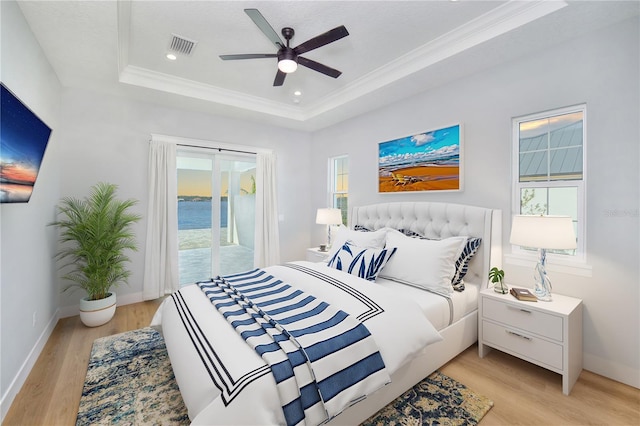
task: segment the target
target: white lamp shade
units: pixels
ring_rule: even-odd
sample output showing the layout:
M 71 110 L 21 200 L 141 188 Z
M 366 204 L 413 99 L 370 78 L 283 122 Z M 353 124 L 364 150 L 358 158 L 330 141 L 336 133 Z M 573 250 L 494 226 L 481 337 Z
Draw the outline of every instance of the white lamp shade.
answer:
M 577 245 L 571 217 L 567 216 L 519 215 L 515 215 L 513 219 L 510 238 L 510 243 L 516 245 L 527 247 L 549 249 L 575 249 Z
M 321 208 L 317 210 L 316 221 L 317 224 L 330 225 L 337 225 L 342 223 L 342 215 L 340 209 L 332 208 Z

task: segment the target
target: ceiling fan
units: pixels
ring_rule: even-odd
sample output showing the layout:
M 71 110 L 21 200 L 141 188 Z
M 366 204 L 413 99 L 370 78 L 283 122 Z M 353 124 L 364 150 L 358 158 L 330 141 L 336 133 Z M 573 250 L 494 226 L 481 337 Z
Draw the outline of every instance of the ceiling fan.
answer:
M 278 70 L 273 85 L 276 86 L 282 86 L 285 80 L 286 74 L 293 72 L 297 69 L 298 64 L 334 78 L 336 78 L 341 75 L 340 71 L 299 55 L 333 42 L 349 35 L 348 31 L 344 26 L 340 26 L 319 35 L 293 48 L 288 45 L 294 34 L 293 28 L 286 27 L 281 30 L 282 34 L 286 41 L 286 45 L 263 16 L 257 9 L 244 9 L 245 13 L 251 18 L 258 27 L 266 36 L 278 49 L 277 53 L 265 54 L 246 54 L 220 55 L 221 60 L 259 59 L 257 58 L 278 58 Z

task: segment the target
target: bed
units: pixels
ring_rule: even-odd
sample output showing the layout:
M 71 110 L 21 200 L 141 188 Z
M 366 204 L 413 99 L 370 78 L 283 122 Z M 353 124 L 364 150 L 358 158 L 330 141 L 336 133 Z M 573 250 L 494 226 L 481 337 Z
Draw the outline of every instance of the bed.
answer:
M 454 204 L 419 202 L 399 202 L 352 207 L 348 229 L 337 231 L 328 262 L 292 262 L 185 287 L 164 301 L 151 323 L 163 333 L 178 384 L 193 424 L 298 424 L 302 410 L 308 424 L 358 424 L 477 341 L 477 299 L 479 291 L 487 285 L 490 266 L 500 266 L 501 214 L 499 210 Z M 364 331 L 336 355 L 316 355 L 310 351 L 324 346 L 302 333 L 293 337 L 279 324 L 280 318 L 294 318 L 274 308 L 287 296 L 312 300 L 334 316 L 346 311 L 345 321 L 353 321 L 354 326 L 344 326 L 351 333 L 364 324 Z M 281 372 L 281 359 L 268 360 L 262 348 L 269 347 L 263 329 L 286 335 L 281 344 L 311 355 L 290 371 Z M 443 275 L 451 259 L 457 260 L 475 239 L 474 254 L 463 268 L 454 267 L 450 280 L 465 269 L 455 292 L 429 287 L 432 274 L 425 274 L 423 268 L 441 269 Z M 304 389 L 297 392 L 288 387 L 291 381 L 303 382 L 309 378 L 297 370 L 310 365 L 311 382 L 318 383 L 319 402 Z M 346 271 L 350 256 L 367 259 L 367 268 Z M 260 335 L 242 328 L 249 319 L 264 321 Z M 275 294 L 269 302 L 255 303 L 245 297 L 244 288 L 247 294 Z M 357 361 L 347 361 L 354 347 L 363 354 Z M 338 340 L 327 327 L 322 342 Z M 359 366 L 352 370 L 344 369 L 340 362 Z M 361 379 L 343 384 L 359 374 Z M 383 359 L 383 367 L 378 366 L 377 359 Z M 334 377 L 343 377 L 327 385 Z

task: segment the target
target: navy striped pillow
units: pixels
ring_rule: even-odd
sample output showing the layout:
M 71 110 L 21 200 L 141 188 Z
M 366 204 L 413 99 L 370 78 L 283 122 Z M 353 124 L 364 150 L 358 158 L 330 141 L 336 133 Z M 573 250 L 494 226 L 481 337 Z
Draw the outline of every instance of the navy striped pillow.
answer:
M 328 262 L 328 266 L 337 269 L 342 270 L 351 274 L 367 280 L 374 281 L 385 265 L 397 250 L 397 248 L 371 249 L 358 247 L 347 242 L 342 247 Z
M 469 263 L 478 250 L 480 246 L 482 239 L 478 237 L 469 237 L 459 257 L 456 261 L 456 270 L 452 282 L 454 290 L 459 291 L 463 291 L 465 288 L 463 280 L 464 277 L 468 271 L 468 267 Z

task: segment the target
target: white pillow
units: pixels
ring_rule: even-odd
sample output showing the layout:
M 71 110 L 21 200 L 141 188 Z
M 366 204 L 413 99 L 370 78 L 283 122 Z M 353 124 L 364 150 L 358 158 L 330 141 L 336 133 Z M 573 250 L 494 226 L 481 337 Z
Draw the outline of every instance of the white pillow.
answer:
M 423 288 L 440 294 L 449 295 L 453 293 L 452 281 L 455 271 L 455 262 L 467 239 L 466 237 L 453 237 L 440 240 L 430 240 L 411 238 L 398 233 L 388 232 L 387 237 L 387 244 L 398 249 L 396 253 L 389 261 L 381 272 L 380 277 Z
M 332 246 L 329 251 L 327 258 L 327 260 L 333 258 L 336 253 L 341 250 L 344 244 L 348 242 L 361 248 L 370 248 L 381 249 L 385 247 L 387 229 L 385 228 L 375 231 L 370 232 L 366 231 L 356 231 L 343 226 L 339 226 L 332 235 Z

